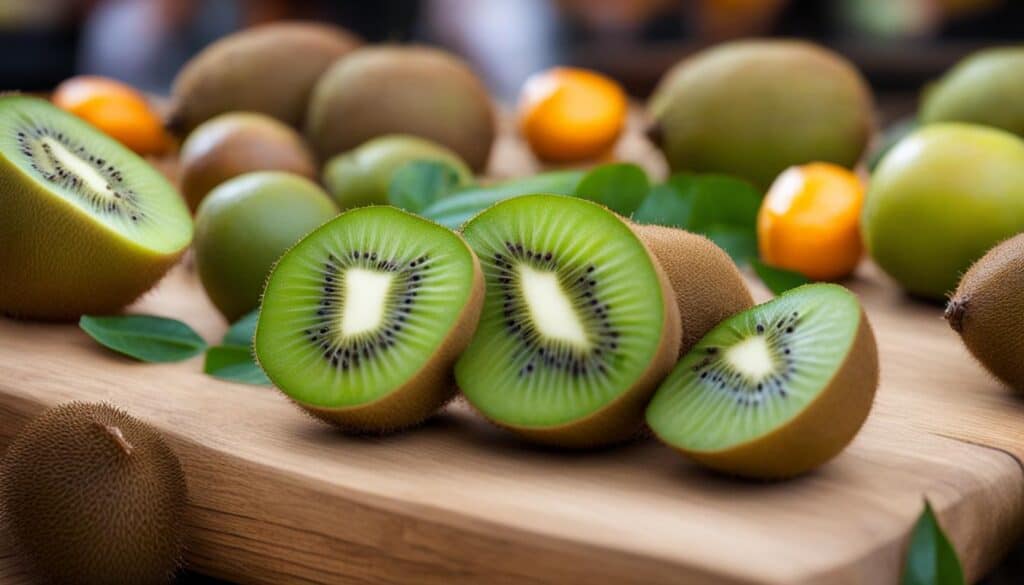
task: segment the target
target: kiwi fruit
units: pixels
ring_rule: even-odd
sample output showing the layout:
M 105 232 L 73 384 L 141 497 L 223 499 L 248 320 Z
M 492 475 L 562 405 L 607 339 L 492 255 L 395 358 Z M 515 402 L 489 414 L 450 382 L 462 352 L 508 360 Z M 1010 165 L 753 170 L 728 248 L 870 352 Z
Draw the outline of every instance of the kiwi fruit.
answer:
M 458 186 L 468 185 L 473 179 L 473 174 L 464 161 L 447 148 L 415 136 L 405 135 L 387 135 L 372 139 L 351 151 L 333 157 L 324 167 L 323 182 L 342 209 L 375 204 L 387 204 L 389 190 L 394 173 L 404 165 L 416 161 L 433 161 L 444 163 L 455 172 Z
M 307 137 L 323 162 L 339 153 L 348 151 L 375 137 L 390 134 L 406 134 L 418 136 L 446 147 L 457 154 L 475 171 L 482 171 L 487 164 L 496 132 L 494 110 L 485 86 L 462 60 L 447 52 L 420 46 L 378 46 L 359 49 L 339 60 L 321 77 L 313 91 L 305 126 Z
M 181 135 L 186 135 L 203 122 L 219 114 L 234 111 L 246 111 L 266 114 L 295 127 L 300 127 L 304 118 L 312 89 L 319 77 L 335 60 L 356 48 L 361 42 L 354 34 L 335 26 L 311 22 L 293 21 L 261 25 L 229 35 L 211 44 L 186 63 L 174 80 L 172 91 L 172 108 L 167 127 Z
M 179 180 L 182 192 L 191 209 L 195 211 L 204 197 L 216 186 L 233 177 L 256 171 L 283 171 L 316 180 L 317 166 L 314 156 L 296 130 L 269 116 L 248 112 L 231 112 L 216 116 L 198 126 L 187 138 L 182 147 L 179 159 Z
M 318 185 L 303 177 L 279 171 L 260 171 L 235 177 L 214 189 L 200 206 L 196 216 L 195 261 L 200 280 L 211 301 L 230 323 L 257 308 L 263 287 L 275 262 L 301 238 L 337 215 L 339 211 L 331 199 Z
M 188 247 L 193 235 L 192 219 L 181 197 L 164 176 L 136 154 L 87 123 L 41 99 L 9 94 L 0 99 L 0 224 L 0 312 L 34 319 L 72 319 L 84 314 L 114 313 L 153 286 Z
M 727 318 L 754 306 L 754 301 L 741 274 L 727 253 L 706 237 L 675 228 L 653 225 L 632 224 L 631 227 L 652 252 L 667 276 L 674 292 L 682 326 L 682 341 L 680 347 L 680 355 L 684 354 L 711 329 Z
M 828 283 L 800 286 L 772 300 L 727 319 L 702 338 L 679 362 L 657 391 L 646 412 L 647 423 L 661 441 L 696 461 L 721 472 L 752 478 L 773 479 L 791 477 L 813 469 L 835 456 L 854 438 L 868 416 L 879 380 L 878 353 L 872 330 L 856 296 L 841 286 Z
M 955 293 L 948 303 L 945 316 L 951 327 L 958 333 L 969 350 L 993 375 L 1014 389 L 1024 392 L 1024 304 L 1024 233 L 998 244 L 970 267 L 963 277 Z
M 664 76 L 651 98 L 649 112 L 655 123 L 650 134 L 665 155 L 672 170 L 731 174 L 748 180 L 764 191 L 786 167 L 813 161 L 831 162 L 849 168 L 857 163 L 868 144 L 874 126 L 872 97 L 866 82 L 851 63 L 826 48 L 806 42 L 787 40 L 756 40 L 725 43 L 700 52 L 677 65 Z
M 53 583 L 100 584 L 143 584 L 168 583 L 180 565 L 186 534 L 187 485 L 178 459 L 157 429 L 108 404 L 72 402 L 51 408 L 27 424 L 11 443 L 0 464 L 0 503 L 16 544 L 42 578 Z
M 459 235 L 432 222 L 392 207 L 370 206 L 346 212 L 309 234 L 279 260 L 266 285 L 254 340 L 257 359 L 271 381 L 290 398 L 313 415 L 352 433 L 383 433 L 413 426 L 433 414 L 455 394 L 451 368 L 476 328 L 485 291 L 478 259 Z
M 498 203 L 469 221 L 462 232 L 481 260 L 486 282 L 486 297 L 479 327 L 455 369 L 457 384 L 471 404 L 491 421 L 535 442 L 571 448 L 595 447 L 621 441 L 636 433 L 641 426 L 643 409 L 658 383 L 673 367 L 681 338 L 679 317 L 669 281 L 645 245 L 619 216 L 588 200 L 556 195 L 526 195 Z
M 937 82 L 927 87 L 921 104 L 920 117 L 925 124 L 937 122 L 967 122 L 1000 128 L 1024 138 L 1024 47 L 1017 46 L 986 49 L 970 55 L 955 66 Z

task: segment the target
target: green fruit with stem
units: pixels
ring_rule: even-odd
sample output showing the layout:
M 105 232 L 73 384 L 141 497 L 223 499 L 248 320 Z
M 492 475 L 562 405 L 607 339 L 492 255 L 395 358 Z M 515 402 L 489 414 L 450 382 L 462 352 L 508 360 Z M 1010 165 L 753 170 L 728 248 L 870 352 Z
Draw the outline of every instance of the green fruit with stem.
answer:
M 305 235 L 335 216 L 338 210 L 327 194 L 315 184 L 300 176 L 274 171 L 263 171 L 239 176 L 219 185 L 204 199 L 198 210 L 196 220 L 195 259 L 200 279 L 210 299 L 227 320 L 231 322 L 258 307 L 264 284 L 274 264 L 283 253 Z

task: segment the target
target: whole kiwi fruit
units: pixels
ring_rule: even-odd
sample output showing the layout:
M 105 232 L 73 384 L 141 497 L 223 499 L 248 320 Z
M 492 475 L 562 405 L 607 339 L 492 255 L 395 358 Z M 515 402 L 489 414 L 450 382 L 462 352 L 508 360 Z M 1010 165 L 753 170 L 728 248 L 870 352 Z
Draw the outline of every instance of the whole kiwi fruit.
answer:
M 231 111 L 248 111 L 266 114 L 298 128 L 304 119 L 311 90 L 319 77 L 334 61 L 359 45 L 361 41 L 350 32 L 335 26 L 310 22 L 293 21 L 264 24 L 229 35 L 206 47 L 183 67 L 174 80 L 172 91 L 173 106 L 167 127 L 181 135 L 186 135 L 199 124 L 219 114 Z
M 651 99 L 648 110 L 654 121 L 651 135 L 665 155 L 673 171 L 721 172 L 747 179 L 763 190 L 787 167 L 814 161 L 830 162 L 849 168 L 857 163 L 869 142 L 873 128 L 872 96 L 866 82 L 850 62 L 828 49 L 807 42 L 787 40 L 754 40 L 725 43 L 700 52 L 676 65 L 663 77 Z
M 215 188 L 200 206 L 196 216 L 195 261 L 200 280 L 211 301 L 230 323 L 258 307 L 263 287 L 275 262 L 291 247 L 305 235 L 337 215 L 338 209 L 328 195 L 317 185 L 306 178 L 279 171 L 261 171 L 235 177 Z
M 1024 233 L 1005 241 L 994 247 L 969 268 L 961 280 L 959 286 L 947 305 L 945 316 L 951 327 L 958 333 L 969 350 L 992 374 L 1014 389 L 1024 392 L 1024 293 Z
M 0 96 L 0 296 L 0 312 L 26 318 L 45 319 L 72 319 L 84 314 L 101 314 L 117 311 L 154 285 L 179 258 L 192 240 L 193 228 L 191 217 L 180 195 L 159 171 L 120 143 L 80 119 L 40 99 L 15 95 Z
M 674 292 L 682 324 L 682 342 L 680 348 L 680 356 L 684 354 L 709 331 L 725 319 L 754 306 L 754 301 L 741 274 L 727 253 L 706 237 L 675 228 L 656 225 L 630 224 L 633 231 L 649 248 L 665 273 Z
M 485 86 L 461 59 L 445 51 L 421 46 L 379 46 L 360 49 L 337 61 L 318 81 L 313 92 L 305 125 L 306 136 L 323 162 L 336 154 L 350 150 L 375 137 L 387 134 L 412 134 L 454 150 L 474 171 L 481 171 L 486 166 L 496 133 L 494 109 Z
M 124 585 L 168 583 L 179 566 L 186 536 L 187 485 L 178 459 L 159 432 L 144 422 L 108 404 L 72 402 L 49 409 L 27 424 L 12 442 L 0 463 L 0 503 L 15 540 L 41 577 L 55 583 Z
M 191 132 L 182 146 L 179 159 L 179 180 L 182 193 L 194 212 L 205 195 L 218 185 L 235 176 L 256 171 L 283 171 L 313 179 L 317 173 L 316 161 L 300 134 L 293 128 L 274 118 L 262 114 L 247 112 L 229 112 L 207 120 Z

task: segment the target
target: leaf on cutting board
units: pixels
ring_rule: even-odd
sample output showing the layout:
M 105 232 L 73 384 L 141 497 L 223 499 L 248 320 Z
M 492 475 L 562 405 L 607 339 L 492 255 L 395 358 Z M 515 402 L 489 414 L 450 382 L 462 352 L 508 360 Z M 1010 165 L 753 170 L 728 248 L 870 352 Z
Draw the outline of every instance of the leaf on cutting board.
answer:
M 613 163 L 598 166 L 585 175 L 575 190 L 575 196 L 599 203 L 624 216 L 629 217 L 638 209 L 650 190 L 650 184 L 646 172 L 640 167 L 631 163 Z
M 268 386 L 272 385 L 270 381 L 254 359 L 251 347 L 225 345 L 212 347 L 207 351 L 204 366 L 204 372 L 209 375 L 227 381 L 256 385 Z
M 901 583 L 903 585 L 964 585 L 965 581 L 961 565 L 955 550 L 940 526 L 929 501 L 925 500 L 924 508 L 912 531 Z
M 644 224 L 652 224 L 684 228 L 689 225 L 692 203 L 692 197 L 683 194 L 669 185 L 662 184 L 652 187 L 636 212 L 632 216 L 633 221 Z
M 242 317 L 233 324 L 229 328 L 222 340 L 222 345 L 240 346 L 245 347 L 252 345 L 259 313 L 259 309 L 256 309 Z
M 141 361 L 158 363 L 183 361 L 201 353 L 207 346 L 204 340 L 189 326 L 177 320 L 161 317 L 145 315 L 129 315 L 125 316 L 82 316 L 79 322 L 80 328 L 102 345 L 114 351 Z
M 745 227 L 727 224 L 712 224 L 699 232 L 706 236 L 726 252 L 739 267 L 757 257 L 758 252 L 756 235 L 754 231 Z
M 422 160 L 409 162 L 398 169 L 393 175 L 389 186 L 388 201 L 393 205 L 414 213 L 419 213 L 450 192 L 459 184 L 459 173 L 451 166 L 443 162 Z
M 771 266 L 764 263 L 760 260 L 756 258 L 752 258 L 751 263 L 755 272 L 764 284 L 776 295 L 780 295 L 789 290 L 812 282 L 808 278 L 797 272 Z

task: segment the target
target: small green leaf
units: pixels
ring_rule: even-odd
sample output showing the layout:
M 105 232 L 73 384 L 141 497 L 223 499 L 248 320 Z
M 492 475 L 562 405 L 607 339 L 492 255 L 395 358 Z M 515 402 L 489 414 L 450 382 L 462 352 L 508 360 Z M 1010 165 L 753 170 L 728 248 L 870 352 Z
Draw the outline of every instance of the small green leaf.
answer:
M 905 585 L 963 585 L 965 581 L 961 565 L 955 550 L 940 526 L 929 502 L 926 499 L 924 509 L 913 529 L 901 583 Z
M 635 164 L 627 163 L 614 163 L 599 166 L 587 173 L 576 188 L 575 195 L 601 204 L 624 216 L 630 216 L 638 209 L 650 189 L 650 183 L 644 170 Z
M 419 213 L 456 187 L 459 182 L 458 170 L 443 162 L 422 160 L 409 162 L 401 167 L 392 175 L 387 200 L 393 205 L 414 213 Z
M 764 263 L 758 259 L 754 258 L 751 263 L 755 272 L 765 285 L 776 295 L 780 295 L 789 290 L 811 282 L 808 278 L 797 272 L 771 266 Z
M 212 347 L 207 351 L 204 366 L 204 373 L 223 380 L 247 384 L 268 386 L 272 384 L 255 361 L 250 347 L 225 345 Z
M 740 266 L 757 257 L 757 242 L 755 232 L 751 229 L 744 227 L 726 224 L 712 224 L 700 232 L 728 253 L 735 263 Z
M 175 362 L 185 360 L 201 353 L 206 347 L 205 341 L 189 326 L 177 320 L 160 317 L 143 315 L 102 317 L 82 316 L 79 322 L 80 328 L 102 345 L 117 352 L 144 362 Z
M 762 194 L 752 185 L 743 180 L 721 175 L 692 175 L 687 177 L 673 177 L 669 183 L 675 186 L 684 181 L 689 183 L 688 190 L 692 193 L 693 201 L 689 227 L 693 231 L 704 233 L 711 225 L 724 224 L 755 230 L 757 217 L 762 200 Z
M 689 225 L 692 208 L 692 196 L 682 193 L 670 186 L 665 184 L 653 186 L 638 209 L 633 215 L 632 219 L 638 223 L 663 225 L 686 229 Z
M 255 333 L 259 310 L 257 309 L 242 317 L 229 328 L 222 340 L 222 345 L 229 345 L 246 347 L 251 346 Z

